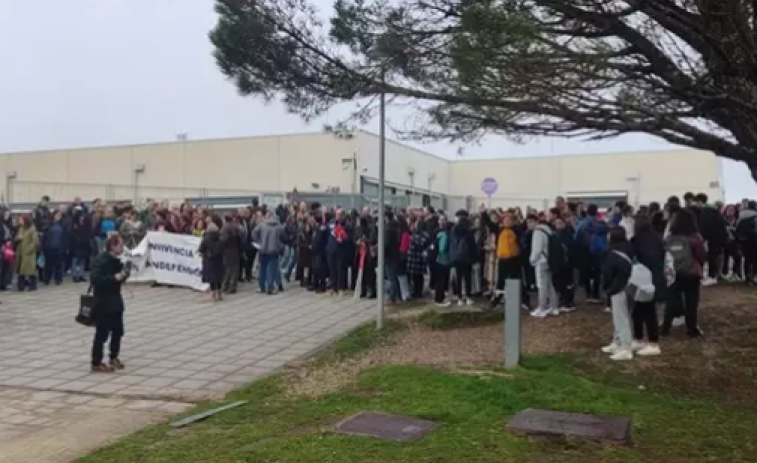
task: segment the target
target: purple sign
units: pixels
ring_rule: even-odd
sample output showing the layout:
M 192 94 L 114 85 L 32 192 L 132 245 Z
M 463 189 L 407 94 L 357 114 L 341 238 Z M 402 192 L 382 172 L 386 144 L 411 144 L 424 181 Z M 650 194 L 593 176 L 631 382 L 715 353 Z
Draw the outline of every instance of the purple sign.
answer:
M 481 183 L 481 189 L 487 196 L 491 197 L 498 189 L 498 182 L 493 178 L 484 178 Z

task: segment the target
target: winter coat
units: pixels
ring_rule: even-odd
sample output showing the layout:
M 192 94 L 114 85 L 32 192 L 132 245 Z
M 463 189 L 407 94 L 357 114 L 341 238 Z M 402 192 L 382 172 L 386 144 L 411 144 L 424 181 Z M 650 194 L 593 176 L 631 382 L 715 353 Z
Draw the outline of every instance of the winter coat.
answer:
M 202 256 L 202 282 L 210 284 L 222 284 L 224 273 L 224 245 L 221 241 L 219 231 L 206 231 L 202 240 L 198 251 Z
M 435 246 L 436 252 L 436 263 L 440 265 L 446 266 L 450 266 L 450 256 L 449 252 L 450 242 L 450 234 L 448 231 L 441 229 L 443 230 L 439 230 L 436 236 Z
M 553 233 L 549 225 L 542 223 L 537 226 L 532 235 L 531 250 L 529 257 L 529 261 L 532 266 L 535 266 L 548 263 L 549 249 L 549 238 Z
M 235 266 L 240 264 L 240 252 L 241 242 L 238 224 L 227 222 L 223 226 L 220 232 L 220 241 L 223 243 L 224 255 L 223 261 L 225 266 Z
M 64 252 L 67 248 L 67 233 L 61 222 L 54 222 L 43 236 L 43 249 L 47 252 L 53 251 L 54 252 Z
M 410 248 L 407 257 L 407 271 L 408 275 L 425 275 L 426 264 L 424 255 L 429 242 L 429 235 L 425 232 L 414 232 L 411 238 Z
M 307 230 L 303 227 L 299 232 L 297 236 L 297 265 L 301 268 L 310 268 L 312 259 L 312 230 Z
M 461 217 L 458 222 L 453 228 L 450 234 L 450 261 L 452 265 L 471 265 L 478 261 L 478 250 L 476 245 L 474 233 L 471 229 L 471 225 L 470 220 L 466 217 Z
M 398 222 L 394 221 L 387 224 L 386 228 L 384 248 L 385 256 L 385 263 L 392 265 L 399 265 L 402 257 L 400 251 L 400 246 L 401 234 Z
M 99 313 L 106 313 L 111 314 L 123 312 L 125 308 L 123 299 L 121 293 L 122 282 L 116 281 L 115 276 L 123 271 L 123 264 L 121 260 L 107 252 L 103 252 L 94 259 L 90 276 L 94 297 L 96 301 L 95 316 Z
M 35 226 L 27 228 L 20 228 L 16 236 L 16 241 L 17 245 L 16 252 L 16 257 L 17 273 L 21 276 L 32 276 L 36 275 L 36 268 L 37 252 L 39 245 L 39 239 Z
M 574 232 L 571 228 L 567 227 L 560 230 L 555 231 L 560 242 L 567 251 L 567 257 L 563 269 L 567 270 L 571 270 L 573 269 L 578 258 L 579 252 L 575 241 Z
M 624 242 L 612 246 L 608 251 L 602 267 L 602 285 L 603 289 L 608 296 L 613 296 L 625 290 L 631 277 L 632 269 L 632 262 L 635 256 L 633 246 L 628 242 Z M 619 251 L 626 255 L 630 261 L 614 252 Z
M 277 218 L 273 217 L 260 224 L 253 232 L 252 237 L 254 243 L 259 243 L 259 253 L 269 255 L 278 255 L 284 250 L 285 230 Z
M 496 283 L 497 279 L 498 256 L 497 255 L 497 237 L 496 233 L 490 230 L 488 226 L 484 228 L 485 238 L 483 243 L 484 257 L 484 265 L 483 274 L 486 281 L 492 284 Z
M 93 233 L 91 225 L 88 223 L 88 219 L 84 219 L 80 224 L 76 217 L 74 217 L 70 233 L 71 237 L 70 246 L 70 250 L 72 257 L 82 259 L 89 258 L 92 254 L 92 245 Z
M 700 233 L 704 240 L 712 245 L 721 246 L 727 242 L 728 238 L 728 224 L 725 218 L 718 209 L 706 204 L 699 212 L 699 227 Z
M 667 280 L 664 271 L 666 250 L 665 245 L 661 237 L 651 229 L 641 230 L 631 241 L 637 260 L 651 271 L 653 282 L 655 286 L 655 300 L 662 301 L 666 300 L 667 290 Z
M 138 246 L 141 241 L 144 237 L 143 227 L 141 222 L 127 219 L 123 222 L 119 228 L 119 232 L 124 242 L 124 246 L 128 249 L 133 249 Z

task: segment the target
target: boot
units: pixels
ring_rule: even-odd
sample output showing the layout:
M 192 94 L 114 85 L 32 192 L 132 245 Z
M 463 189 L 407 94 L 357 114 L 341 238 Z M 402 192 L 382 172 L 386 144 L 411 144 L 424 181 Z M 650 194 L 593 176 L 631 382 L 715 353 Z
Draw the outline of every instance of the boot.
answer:
M 35 276 L 30 276 L 29 279 L 29 291 L 36 291 L 37 287 L 37 277 Z

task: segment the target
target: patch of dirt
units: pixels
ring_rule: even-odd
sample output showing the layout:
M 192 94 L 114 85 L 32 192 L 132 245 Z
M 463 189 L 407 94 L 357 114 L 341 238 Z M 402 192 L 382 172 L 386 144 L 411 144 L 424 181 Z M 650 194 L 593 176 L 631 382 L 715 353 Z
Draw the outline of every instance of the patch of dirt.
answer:
M 607 381 L 644 379 L 643 388 L 699 396 L 712 394 L 738 401 L 757 400 L 757 305 L 757 291 L 741 286 L 719 286 L 703 290 L 699 313 L 700 324 L 706 335 L 703 340 L 689 340 L 684 333 L 684 328 L 674 328 L 671 336 L 661 340 L 663 355 L 655 358 L 641 358 L 622 364 L 613 363 L 599 352 L 599 347 L 609 342 L 612 334 L 612 317 L 603 311 L 604 305 L 583 305 L 575 312 L 545 319 L 534 319 L 523 313 L 523 356 L 569 354 L 579 359 L 575 369 Z M 502 322 L 493 323 L 489 320 L 487 325 L 477 326 L 466 323 L 459 329 L 436 330 L 411 321 L 409 328 L 396 334 L 387 344 L 356 358 L 314 369 L 305 368 L 298 371 L 289 386 L 292 394 L 314 397 L 333 392 L 351 384 L 361 371 L 381 364 L 417 364 L 437 366 L 461 373 L 460 364 L 476 365 L 480 374 L 483 366 L 501 365 L 504 357 L 504 328 Z M 422 308 L 412 310 L 416 318 Z M 411 319 L 404 312 L 402 318 Z

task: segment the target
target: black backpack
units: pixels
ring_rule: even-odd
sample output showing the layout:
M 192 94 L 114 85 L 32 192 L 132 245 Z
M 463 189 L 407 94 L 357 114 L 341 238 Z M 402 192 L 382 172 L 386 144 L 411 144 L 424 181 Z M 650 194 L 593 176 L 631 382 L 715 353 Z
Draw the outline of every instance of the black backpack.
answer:
M 568 251 L 556 233 L 548 233 L 545 231 L 537 228 L 537 230 L 546 235 L 548 240 L 548 252 L 546 256 L 550 271 L 555 274 L 562 270 L 566 265 L 568 261 Z

